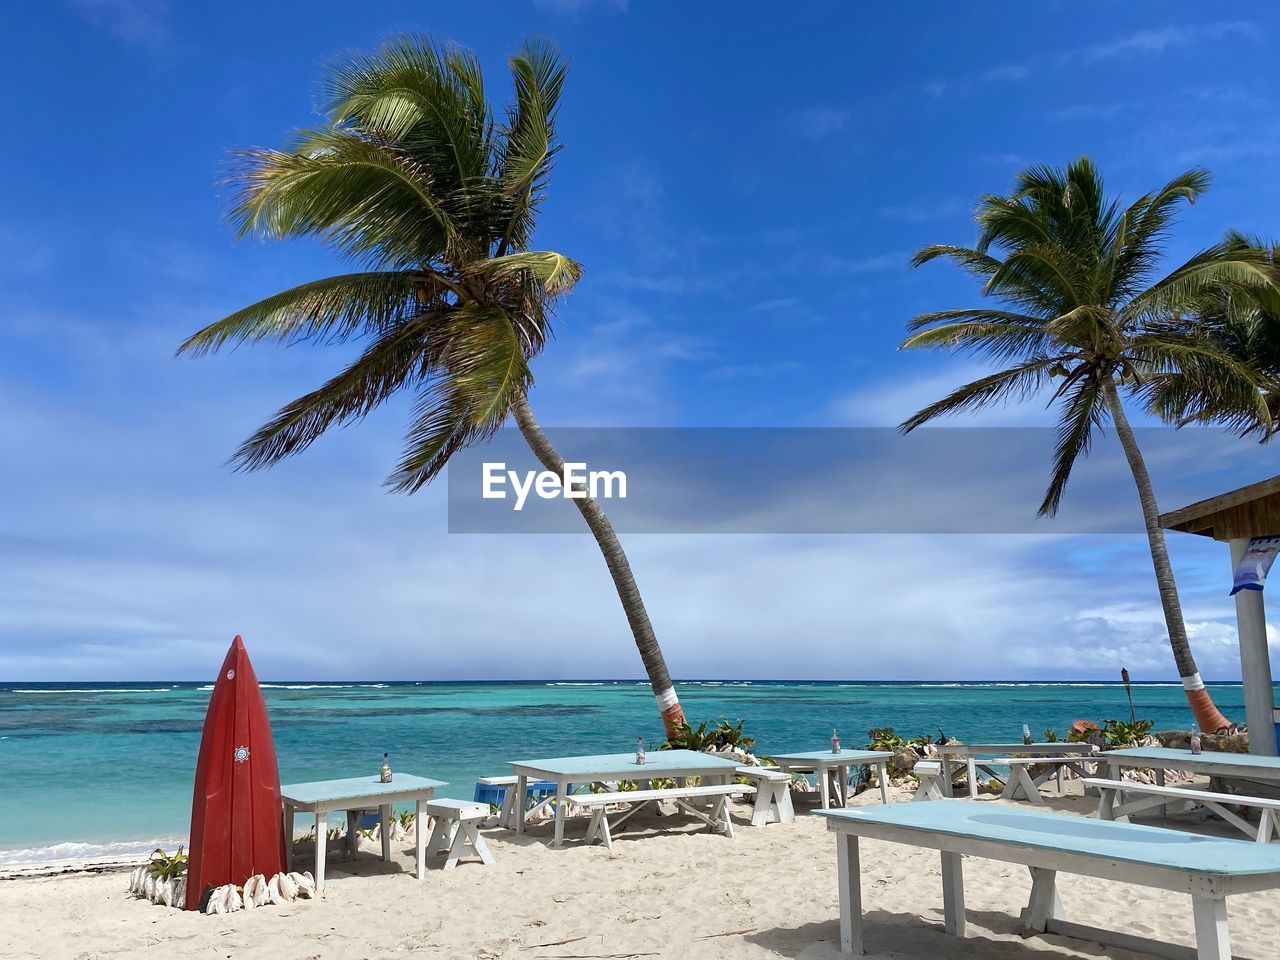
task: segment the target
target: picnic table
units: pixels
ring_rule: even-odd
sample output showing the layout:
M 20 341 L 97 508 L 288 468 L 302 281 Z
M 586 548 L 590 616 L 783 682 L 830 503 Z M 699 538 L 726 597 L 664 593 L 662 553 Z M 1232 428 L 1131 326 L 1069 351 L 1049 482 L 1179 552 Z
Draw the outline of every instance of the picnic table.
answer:
M 382 860 L 390 860 L 390 824 L 393 804 L 414 802 L 417 820 L 415 826 L 417 879 L 423 879 L 425 871 L 425 819 L 422 809 L 438 789 L 448 784 L 443 781 L 396 772 L 392 782 L 384 783 L 376 776 L 292 784 L 281 786 L 287 867 L 292 870 L 292 844 L 295 814 L 299 812 L 313 813 L 315 818 L 316 850 L 315 879 L 317 893 L 324 889 L 328 817 L 331 811 L 345 811 L 347 818 L 346 846 L 353 856 L 358 850 L 358 821 L 361 810 L 378 810 L 381 821 Z
M 1086 743 L 1048 742 L 1036 742 L 1029 744 L 1020 741 L 1001 743 L 977 743 L 971 744 L 951 743 L 939 745 L 938 752 L 943 765 L 941 785 L 944 796 L 951 797 L 954 793 L 952 783 L 956 771 L 952 766 L 964 763 L 967 775 L 967 788 L 970 799 L 976 799 L 978 794 L 976 773 L 980 769 L 1003 788 L 1007 786 L 1008 776 L 993 769 L 996 758 L 1006 758 L 1014 754 L 1056 757 L 1090 755 L 1098 748 Z
M 864 953 L 859 850 L 860 837 L 939 850 L 941 858 L 945 932 L 964 937 L 965 921 L 962 856 L 969 855 L 1029 866 L 1033 889 L 1022 917 L 1025 934 L 1050 933 L 1084 939 L 1141 953 L 1206 960 L 1231 960 L 1226 904 L 1228 895 L 1280 888 L 1280 848 L 1233 839 L 1189 834 L 1165 829 L 1023 809 L 997 808 L 979 801 L 945 800 L 821 812 L 836 835 L 842 951 Z M 1056 889 L 1057 872 L 1123 881 L 1191 895 L 1197 950 L 1065 920 Z
M 873 766 L 877 769 L 882 802 L 888 804 L 887 779 L 887 761 L 893 758 L 893 752 L 844 749 L 834 752 L 827 750 L 777 755 L 772 758 L 780 770 L 789 773 L 815 772 L 817 776 L 821 808 L 843 807 L 847 804 L 849 772 L 851 767 L 863 765 Z
M 1280 786 L 1280 757 L 1220 752 L 1203 752 L 1196 754 L 1189 750 L 1158 747 L 1139 747 L 1109 751 L 1100 756 L 1111 769 L 1111 779 L 1120 779 L 1119 773 L 1125 768 L 1149 768 L 1155 771 L 1158 785 L 1163 785 L 1164 771 L 1173 770 L 1219 778 L 1233 778 Z
M 565 819 L 568 805 L 566 801 L 571 785 L 586 785 L 628 780 L 639 781 L 642 789 L 653 779 L 674 779 L 681 783 L 692 777 L 698 777 L 705 784 L 726 784 L 733 781 L 739 762 L 697 751 L 678 749 L 649 752 L 643 765 L 637 764 L 635 753 L 553 758 L 509 762 L 517 779 L 515 797 L 524 798 L 529 780 L 544 780 L 556 783 L 556 794 L 537 805 L 534 809 L 553 802 L 555 820 L 553 846 L 563 843 Z M 518 834 L 524 832 L 526 813 L 523 803 L 517 802 L 513 826 Z

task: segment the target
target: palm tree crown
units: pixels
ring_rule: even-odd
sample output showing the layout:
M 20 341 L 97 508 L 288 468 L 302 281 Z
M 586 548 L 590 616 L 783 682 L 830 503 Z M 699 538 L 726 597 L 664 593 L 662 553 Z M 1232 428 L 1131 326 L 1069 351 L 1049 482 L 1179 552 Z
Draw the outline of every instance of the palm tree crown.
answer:
M 1224 402 L 1268 418 L 1253 369 L 1203 336 L 1191 319 L 1209 291 L 1259 291 L 1273 288 L 1274 276 L 1261 250 L 1227 241 L 1204 250 L 1163 276 L 1159 275 L 1165 244 L 1180 202 L 1194 202 L 1209 186 L 1207 171 L 1190 170 L 1126 207 L 1107 197 L 1099 171 L 1084 156 L 1065 168 L 1034 167 L 1020 174 L 1010 196 L 984 195 L 974 215 L 981 232 L 974 248 L 938 244 L 921 249 L 912 260 L 916 266 L 945 257 L 984 281 L 981 292 L 1001 301 L 1004 308 L 978 307 L 927 313 L 913 319 L 904 348 L 945 348 L 969 351 L 1010 366 L 965 385 L 903 422 L 908 431 L 940 416 L 1049 392 L 1061 409 L 1052 477 L 1039 511 L 1043 516 L 1056 513 L 1075 461 L 1088 450 L 1095 429 L 1108 420 L 1106 392 L 1119 388 L 1157 413 L 1211 388 Z
M 527 250 L 552 161 L 559 147 L 554 124 L 566 68 L 551 45 L 531 43 L 510 61 L 515 97 L 502 119 L 492 117 L 475 55 L 419 37 L 400 37 L 376 53 L 334 65 L 326 86 L 328 124 L 300 132 L 290 150 L 244 150 L 231 180 L 236 190 L 231 218 L 241 235 L 275 239 L 314 235 L 354 261 L 362 270 L 303 284 L 250 305 L 194 334 L 178 351 L 199 354 L 244 341 L 325 342 L 368 341 L 359 358 L 321 387 L 290 403 L 241 445 L 231 460 L 241 469 L 259 469 L 305 449 L 330 427 L 362 418 L 400 389 L 411 389 L 417 397 L 401 460 L 387 482 L 393 489 L 412 492 L 436 476 L 454 452 L 495 432 L 532 381 L 529 362 L 548 342 L 551 307 L 581 276 L 580 264 L 560 254 Z

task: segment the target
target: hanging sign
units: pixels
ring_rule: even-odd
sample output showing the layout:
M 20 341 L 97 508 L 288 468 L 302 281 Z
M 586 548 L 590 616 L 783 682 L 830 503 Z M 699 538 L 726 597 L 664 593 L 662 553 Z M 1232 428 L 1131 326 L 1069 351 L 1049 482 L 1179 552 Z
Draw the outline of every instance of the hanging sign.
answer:
M 1231 596 L 1245 589 L 1262 591 L 1269 571 L 1280 550 L 1280 536 L 1252 537 L 1244 554 L 1236 568 Z

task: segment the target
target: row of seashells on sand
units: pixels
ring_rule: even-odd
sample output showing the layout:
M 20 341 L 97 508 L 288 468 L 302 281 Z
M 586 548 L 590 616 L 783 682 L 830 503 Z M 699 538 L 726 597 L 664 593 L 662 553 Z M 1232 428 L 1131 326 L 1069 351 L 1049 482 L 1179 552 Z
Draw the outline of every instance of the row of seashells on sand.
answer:
M 312 874 L 308 872 L 277 873 L 268 880 L 264 875 L 260 874 L 250 877 L 242 888 L 230 884 L 213 889 L 203 907 L 204 914 L 223 914 L 275 904 L 283 904 L 299 899 L 314 899 L 317 895 L 316 885 Z
M 185 903 L 186 877 L 161 878 L 151 872 L 149 865 L 143 865 L 134 869 L 130 876 L 129 892 L 135 897 L 148 900 L 153 903 L 181 909 Z
M 232 883 L 211 889 L 200 911 L 208 915 L 229 913 L 275 904 L 284 904 L 300 899 L 314 899 L 317 895 L 315 880 L 310 872 L 275 873 L 269 880 L 262 874 L 251 876 L 242 887 Z M 186 890 L 186 877 L 160 878 L 151 873 L 147 866 L 139 866 L 131 874 L 129 891 L 133 896 L 156 903 L 181 909 L 185 906 Z

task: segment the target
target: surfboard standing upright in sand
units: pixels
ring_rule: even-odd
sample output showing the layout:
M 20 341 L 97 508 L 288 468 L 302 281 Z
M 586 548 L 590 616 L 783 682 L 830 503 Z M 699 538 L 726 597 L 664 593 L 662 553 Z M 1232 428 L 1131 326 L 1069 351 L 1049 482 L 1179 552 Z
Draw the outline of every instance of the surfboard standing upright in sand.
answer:
M 232 883 L 240 885 L 256 873 L 271 876 L 286 869 L 278 767 L 267 709 L 241 637 L 236 635 L 213 688 L 205 720 L 195 777 L 190 836 L 186 909 L 199 909 L 207 889 Z

